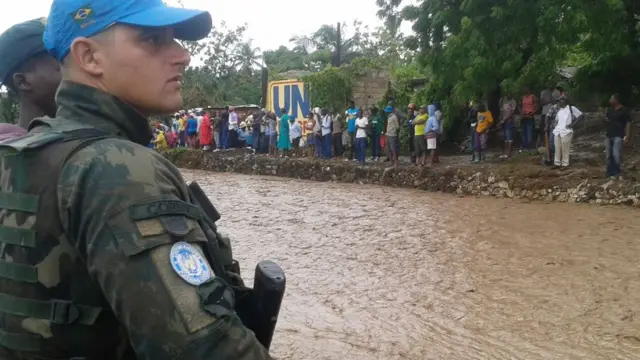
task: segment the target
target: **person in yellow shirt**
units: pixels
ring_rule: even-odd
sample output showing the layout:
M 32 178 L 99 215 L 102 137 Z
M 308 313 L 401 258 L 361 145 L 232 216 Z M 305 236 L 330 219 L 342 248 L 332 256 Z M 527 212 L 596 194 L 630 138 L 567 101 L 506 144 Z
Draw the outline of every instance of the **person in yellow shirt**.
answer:
M 311 158 L 315 157 L 316 147 L 315 134 L 313 130 L 315 126 L 315 121 L 313 112 L 309 112 L 307 118 L 304 122 L 303 126 L 305 139 L 306 139 L 307 151 L 308 151 L 307 156 Z
M 178 130 L 179 134 L 179 138 L 180 146 L 186 146 L 186 135 L 187 115 L 182 113 L 178 121 L 179 122 L 179 126 Z
M 488 134 L 490 127 L 494 121 L 493 117 L 491 112 L 487 110 L 486 106 L 481 102 L 477 107 L 477 120 L 475 145 L 475 149 L 476 154 L 474 162 L 480 162 L 485 160 L 485 151 L 487 146 Z
M 154 146 L 156 150 L 167 150 L 168 148 L 167 140 L 164 131 L 160 130 L 155 130 L 158 132 L 154 141 Z
M 414 130 L 414 148 L 416 159 L 416 165 L 422 166 L 426 165 L 427 153 L 427 144 L 425 136 L 425 126 L 428 119 L 427 106 L 421 106 L 419 110 L 419 115 L 413 120 Z

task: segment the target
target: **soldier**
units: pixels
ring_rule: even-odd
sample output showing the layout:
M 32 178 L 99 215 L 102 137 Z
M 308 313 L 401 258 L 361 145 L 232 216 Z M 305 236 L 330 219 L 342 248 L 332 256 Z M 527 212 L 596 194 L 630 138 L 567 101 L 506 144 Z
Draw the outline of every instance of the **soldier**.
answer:
M 32 120 L 29 135 L 0 144 L 0 328 L 0 359 L 195 359 L 270 359 L 268 352 L 244 325 L 234 310 L 244 299 L 228 285 L 233 276 L 225 273 L 231 263 L 230 249 L 196 204 L 178 169 L 160 155 L 146 147 L 152 135 L 146 116 L 156 113 L 173 113 L 182 107 L 181 76 L 191 57 L 175 40 L 197 40 L 205 37 L 213 25 L 209 12 L 167 7 L 162 0 L 54 0 L 44 35 L 45 48 L 62 64 L 62 82 L 56 96 L 57 117 Z
M 0 82 L 12 91 L 18 96 L 20 109 L 18 125 L 26 130 L 30 121 L 37 117 L 47 116 L 51 117 L 55 116 L 56 107 L 54 99 L 55 92 L 60 82 L 61 77 L 59 64 L 55 58 L 48 54 L 44 47 L 42 39 L 45 27 L 46 20 L 42 18 L 17 24 L 5 31 L 0 37 Z

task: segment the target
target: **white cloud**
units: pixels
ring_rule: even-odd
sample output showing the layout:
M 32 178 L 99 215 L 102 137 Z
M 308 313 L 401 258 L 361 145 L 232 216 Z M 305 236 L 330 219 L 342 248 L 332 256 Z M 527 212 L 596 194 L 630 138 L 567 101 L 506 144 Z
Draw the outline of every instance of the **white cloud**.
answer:
M 289 45 L 288 40 L 295 35 L 312 33 L 323 24 L 333 24 L 340 22 L 352 23 L 354 19 L 360 20 L 371 28 L 381 25 L 381 21 L 377 19 L 375 0 L 325 0 L 312 2 L 300 0 L 273 0 L 269 1 L 249 0 L 182 0 L 186 7 L 207 10 L 211 13 L 215 24 L 225 21 L 229 26 L 236 26 L 247 23 L 248 27 L 246 34 L 248 38 L 253 39 L 253 44 L 264 50 L 276 48 L 281 45 Z M 52 0 L 32 0 L 11 2 L 6 0 L 0 2 L 0 33 L 15 24 L 38 17 L 47 16 Z M 406 32 L 410 29 L 406 24 L 402 29 Z M 416 0 L 405 0 L 407 4 Z M 175 0 L 168 0 L 175 3 Z

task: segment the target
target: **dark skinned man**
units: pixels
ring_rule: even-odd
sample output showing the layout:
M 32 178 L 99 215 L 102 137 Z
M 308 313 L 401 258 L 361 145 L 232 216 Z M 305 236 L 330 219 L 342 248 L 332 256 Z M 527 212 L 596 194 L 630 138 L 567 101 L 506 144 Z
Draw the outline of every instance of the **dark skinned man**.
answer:
M 56 90 L 61 80 L 60 66 L 57 60 L 46 52 L 42 38 L 45 28 L 46 19 L 42 18 L 21 23 L 13 26 L 0 35 L 0 80 L 8 89 L 16 94 L 19 100 L 20 112 L 20 117 L 17 122 L 20 127 L 27 129 L 29 122 L 35 118 L 44 116 L 55 117 L 56 107 L 54 99 Z

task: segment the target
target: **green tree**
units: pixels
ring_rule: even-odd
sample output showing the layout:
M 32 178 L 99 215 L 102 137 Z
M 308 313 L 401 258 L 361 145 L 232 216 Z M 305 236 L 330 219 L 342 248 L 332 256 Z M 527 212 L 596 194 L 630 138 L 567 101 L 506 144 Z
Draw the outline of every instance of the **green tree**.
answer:
M 263 54 L 265 63 L 271 73 L 280 73 L 295 70 L 309 70 L 308 59 L 309 54 L 300 52 L 298 48 L 290 49 L 283 45 L 281 45 L 278 49 L 266 51 Z
M 482 97 L 489 102 L 490 110 L 497 115 L 499 111 L 499 97 L 506 92 L 518 95 L 525 86 L 541 87 L 560 65 L 566 62 L 567 54 L 578 44 L 589 53 L 601 52 L 596 57 L 609 50 L 615 54 L 620 54 L 621 50 L 616 39 L 622 39 L 622 34 L 629 29 L 621 24 L 626 12 L 623 0 L 595 1 L 571 0 L 511 0 L 507 2 L 500 0 L 425 0 L 416 6 L 408 6 L 403 9 L 403 17 L 414 22 L 413 28 L 415 35 L 409 38 L 405 44 L 420 52 L 419 60 L 431 78 L 426 92 L 435 99 L 449 99 L 451 103 L 461 106 L 470 99 Z
M 183 83 L 183 95 L 185 102 L 185 107 L 190 108 L 230 104 L 259 103 L 261 94 L 259 73 L 252 71 L 253 67 L 258 65 L 259 49 L 253 48 L 251 42 L 243 42 L 246 25 L 229 29 L 224 22 L 213 28 L 207 38 L 198 42 L 187 42 L 183 44 L 200 65 L 190 67 L 185 71 Z
M 14 124 L 16 121 L 19 115 L 18 101 L 14 93 L 10 91 L 0 91 L 0 123 L 9 123 Z
M 640 2 L 633 0 L 610 0 L 604 5 L 600 3 L 584 21 L 591 30 L 588 34 L 583 35 L 580 42 L 575 46 L 568 64 L 581 67 L 574 80 L 580 92 L 599 95 L 601 100 L 606 101 L 611 93 L 616 92 L 621 93 L 626 104 L 638 103 L 640 99 L 638 92 L 640 85 Z
M 260 53 L 260 48 L 252 46 L 252 42 L 250 39 L 249 41 L 241 43 L 237 46 L 236 61 L 236 66 L 240 66 L 242 71 L 251 76 L 255 67 L 262 67 L 262 56 Z

